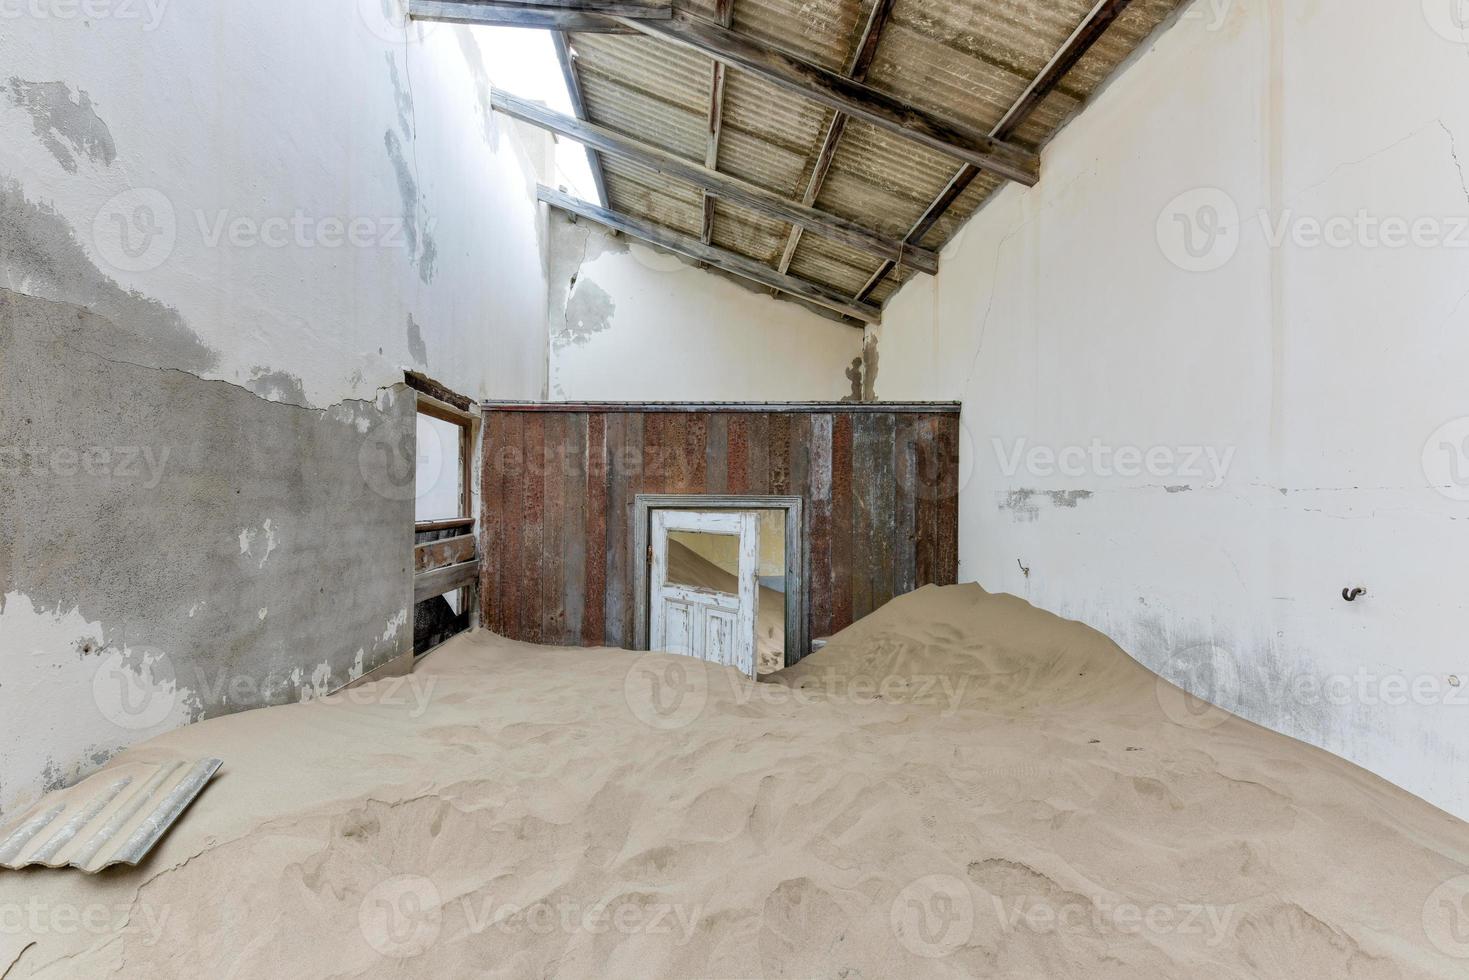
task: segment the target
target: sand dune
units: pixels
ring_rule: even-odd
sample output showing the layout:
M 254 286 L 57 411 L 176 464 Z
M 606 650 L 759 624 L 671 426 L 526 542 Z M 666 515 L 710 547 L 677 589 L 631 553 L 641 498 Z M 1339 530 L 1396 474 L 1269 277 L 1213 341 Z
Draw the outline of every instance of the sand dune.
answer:
M 682 657 L 528 647 L 481 634 L 453 641 L 406 681 L 377 683 L 322 702 L 219 719 L 153 741 L 125 758 L 217 753 L 227 767 L 144 868 L 90 878 L 53 871 L 0 876 L 0 908 L 33 903 L 27 930 L 0 930 L 0 973 L 18 955 L 10 976 L 105 976 L 664 977 L 1331 978 L 1466 977 L 1469 960 L 1456 959 L 1453 880 L 1469 872 L 1469 826 L 1344 762 L 1238 720 L 1196 711 L 1099 634 L 973 587 L 927 590 L 894 602 L 801 664 L 760 685 Z M 47 913 L 96 907 L 102 928 L 58 929 Z

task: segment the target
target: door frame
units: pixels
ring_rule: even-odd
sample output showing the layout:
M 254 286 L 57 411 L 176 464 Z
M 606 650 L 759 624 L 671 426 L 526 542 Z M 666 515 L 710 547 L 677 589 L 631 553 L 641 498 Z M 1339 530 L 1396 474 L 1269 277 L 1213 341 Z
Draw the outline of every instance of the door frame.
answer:
M 786 667 L 792 666 L 809 653 L 810 643 L 805 586 L 807 541 L 805 531 L 803 497 L 794 496 L 709 494 L 636 494 L 635 501 L 634 540 L 635 649 L 645 651 L 650 649 L 650 573 L 648 556 L 651 545 L 651 515 L 656 510 L 722 511 L 779 510 L 785 512 L 785 615 Z

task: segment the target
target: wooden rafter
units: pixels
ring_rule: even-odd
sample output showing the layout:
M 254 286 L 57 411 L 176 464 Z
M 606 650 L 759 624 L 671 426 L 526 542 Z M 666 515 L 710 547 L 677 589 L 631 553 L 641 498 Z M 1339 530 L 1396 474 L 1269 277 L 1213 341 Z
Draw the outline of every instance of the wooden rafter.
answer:
M 592 151 L 617 155 L 649 169 L 690 183 L 714 196 L 775 219 L 791 223 L 858 250 L 932 273 L 938 271 L 938 253 L 885 237 L 841 216 L 827 213 L 738 178 L 717 171 L 585 120 L 572 118 L 535 103 L 498 90 L 492 96 L 494 110 L 584 144 Z
M 552 31 L 552 38 L 576 119 L 583 120 L 589 119 L 579 78 L 566 33 L 559 31 Z M 592 177 L 601 201 L 610 205 L 611 201 L 607 188 L 604 168 L 599 154 L 589 146 L 585 150 Z
M 997 139 L 941 119 L 874 88 L 751 39 L 677 8 L 670 20 L 618 18 L 619 22 L 640 32 L 706 54 L 730 66 L 763 78 L 782 88 L 949 155 L 1032 187 L 1038 181 L 1039 161 L 1035 155 Z
M 1036 155 L 1004 141 L 939 118 L 882 91 L 742 35 L 712 21 L 675 8 L 667 20 L 647 14 L 611 17 L 613 23 L 703 53 L 728 66 L 741 69 L 794 93 L 1029 187 L 1038 181 L 1039 160 Z M 545 17 L 574 16 L 579 20 L 602 15 L 597 3 L 611 4 L 622 0 L 547 0 L 526 6 Z M 430 0 L 411 0 L 420 6 L 413 15 L 425 20 L 484 5 L 470 0 L 436 0 L 437 15 L 426 8 Z
M 1007 141 L 1085 55 L 1130 4 L 1132 0 L 1099 0 L 1075 31 L 991 132 L 994 138 Z M 980 173 L 980 169 L 965 164 L 915 224 L 904 240 L 911 244 L 920 242 Z M 857 295 L 857 299 L 865 301 L 895 267 L 893 263 L 885 261 Z
M 896 0 L 874 0 L 862 37 L 848 65 L 847 75 L 857 81 L 864 81 L 874 59 L 881 36 Z M 826 132 L 802 198 L 804 204 L 813 205 L 819 195 L 834 158 L 837 147 L 845 130 L 848 117 L 840 112 L 835 112 Z M 777 270 L 783 273 L 788 271 L 802 236 L 803 228 L 793 225 L 789 233 L 786 245 Z
M 712 66 L 705 166 L 713 170 L 718 170 L 718 159 L 722 130 L 726 68 L 722 62 L 715 60 Z M 712 242 L 714 214 L 714 198 L 706 190 L 702 202 L 701 239 L 706 245 Z M 716 18 L 724 28 L 731 27 L 734 0 L 716 0 Z
M 477 26 L 511 27 L 573 32 L 630 34 L 633 30 L 609 19 L 607 11 L 595 11 L 591 5 L 576 4 L 577 9 L 567 9 L 566 5 L 548 3 L 532 4 L 502 0 L 409 0 L 409 14 L 412 19 L 439 21 Z M 627 4 L 622 8 L 634 16 L 642 15 L 671 16 L 671 5 L 657 5 L 644 14 L 645 6 Z
M 669 250 L 682 254 L 716 268 L 867 323 L 880 323 L 881 311 L 871 304 L 855 302 L 832 288 L 795 277 L 778 273 L 772 268 L 748 257 L 704 243 L 695 237 L 574 198 L 558 190 L 541 186 L 538 199 L 550 205 Z

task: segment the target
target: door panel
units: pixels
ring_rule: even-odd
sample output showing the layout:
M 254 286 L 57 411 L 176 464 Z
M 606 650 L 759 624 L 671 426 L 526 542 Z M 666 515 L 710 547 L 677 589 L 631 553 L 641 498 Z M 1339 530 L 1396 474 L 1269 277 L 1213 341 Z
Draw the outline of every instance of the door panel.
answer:
M 682 654 L 733 667 L 752 678 L 756 676 L 756 624 L 759 560 L 759 512 L 708 512 L 660 510 L 652 513 L 652 573 L 650 577 L 650 649 Z M 683 547 L 699 547 L 735 569 L 738 595 L 672 582 L 669 557 L 671 536 Z

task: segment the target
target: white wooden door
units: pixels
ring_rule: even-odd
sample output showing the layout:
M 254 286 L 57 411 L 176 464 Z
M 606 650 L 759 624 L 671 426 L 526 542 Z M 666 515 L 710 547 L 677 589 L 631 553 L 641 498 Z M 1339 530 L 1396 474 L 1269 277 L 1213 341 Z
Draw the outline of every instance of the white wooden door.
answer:
M 651 518 L 652 565 L 650 579 L 650 648 L 731 666 L 753 679 L 756 675 L 756 636 L 759 559 L 759 517 L 756 511 L 704 512 L 656 509 Z M 711 551 L 730 556 L 722 564 L 737 564 L 738 570 L 729 577 L 730 592 L 682 582 L 670 562 L 670 534 L 687 542 L 701 535 Z

